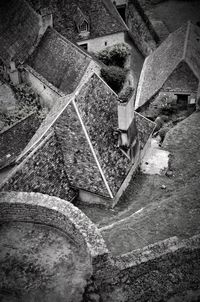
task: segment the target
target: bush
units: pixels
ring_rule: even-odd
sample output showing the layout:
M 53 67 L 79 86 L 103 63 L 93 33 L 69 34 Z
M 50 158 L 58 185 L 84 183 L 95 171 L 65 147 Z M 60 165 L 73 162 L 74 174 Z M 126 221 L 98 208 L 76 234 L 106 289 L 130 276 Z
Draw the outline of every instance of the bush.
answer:
M 101 76 L 110 87 L 117 93 L 122 89 L 126 76 L 127 70 L 121 68 L 116 66 L 107 66 L 109 67 L 102 68 L 101 71 Z
M 128 55 L 129 55 L 129 51 L 127 46 L 123 43 L 122 43 L 114 45 L 112 48 L 108 48 L 98 53 L 97 58 L 101 61 L 106 65 L 109 66 L 113 66 L 124 67 L 125 62 Z

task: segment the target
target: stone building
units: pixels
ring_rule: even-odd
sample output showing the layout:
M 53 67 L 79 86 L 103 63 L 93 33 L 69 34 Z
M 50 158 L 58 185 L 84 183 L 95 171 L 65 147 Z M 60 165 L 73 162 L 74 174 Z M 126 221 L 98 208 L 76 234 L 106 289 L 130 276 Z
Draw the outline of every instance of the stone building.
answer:
M 170 96 L 174 99 L 176 103 L 195 104 L 197 96 L 197 92 L 200 75 L 200 31 L 198 27 L 189 22 L 174 32 L 170 34 L 168 38 L 150 55 L 146 59 L 144 63 L 139 82 L 137 92 L 135 104 L 136 109 L 149 103 L 156 95 L 163 94 L 166 96 Z
M 66 187 L 74 192 L 77 192 L 79 200 L 89 203 L 103 204 L 107 206 L 112 206 L 117 203 L 121 195 L 129 183 L 131 177 L 136 170 L 140 162 L 142 152 L 154 128 L 154 124 L 139 114 L 132 112 L 127 133 L 128 140 L 125 144 L 121 136 L 125 132 L 120 129 L 124 112 L 121 107 L 119 98 L 101 78 L 97 74 L 93 74 L 81 87 L 76 89 L 72 94 L 64 96 L 57 101 L 35 134 L 26 147 L 15 161 L 16 167 L 1 186 L 1 190 L 35 191 L 63 197 L 63 190 L 62 186 Z M 68 195 L 66 200 L 71 200 Z M 126 120 L 126 112 L 123 119 Z M 32 175 L 31 181 L 29 173 Z M 42 180 L 38 183 L 39 178 Z
M 37 93 L 41 96 L 42 100 L 47 106 L 51 108 L 58 98 L 71 93 L 86 80 L 93 72 L 100 73 L 101 65 L 87 53 L 76 45 L 65 38 L 52 28 L 48 27 L 37 46 L 24 65 L 22 75 L 23 81 L 29 83 Z

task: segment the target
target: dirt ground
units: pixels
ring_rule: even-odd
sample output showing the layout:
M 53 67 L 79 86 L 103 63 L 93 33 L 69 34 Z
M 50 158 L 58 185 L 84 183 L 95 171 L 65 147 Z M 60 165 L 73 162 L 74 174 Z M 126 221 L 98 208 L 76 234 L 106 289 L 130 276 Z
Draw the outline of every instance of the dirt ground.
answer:
M 86 255 L 80 255 L 77 247 L 61 233 L 56 230 L 49 227 L 30 223 L 5 223 L 0 225 L 0 302 L 48 302 L 81 301 L 84 288 L 86 275 L 90 270 L 90 266 Z
M 173 236 L 177 236 L 181 238 L 186 238 L 191 236 L 200 232 L 200 151 L 200 112 L 196 112 L 176 125 L 174 128 L 169 131 L 164 141 L 163 148 L 170 152 L 170 170 L 173 174 L 169 176 L 164 173 L 160 175 L 151 175 L 139 173 L 131 182 L 120 202 L 114 210 L 107 210 L 102 208 L 92 207 L 80 207 L 98 225 L 105 240 L 109 248 L 114 255 L 118 255 Z

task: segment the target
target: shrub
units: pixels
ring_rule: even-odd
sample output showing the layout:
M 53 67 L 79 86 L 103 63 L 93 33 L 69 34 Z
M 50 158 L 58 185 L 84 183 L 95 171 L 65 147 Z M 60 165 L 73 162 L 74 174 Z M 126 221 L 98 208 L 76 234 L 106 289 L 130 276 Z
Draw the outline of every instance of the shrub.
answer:
M 107 66 L 109 67 L 102 68 L 101 71 L 101 75 L 102 77 L 109 86 L 117 93 L 122 89 L 126 76 L 127 70 L 121 68 L 116 66 Z
M 112 48 L 108 48 L 98 53 L 97 58 L 102 61 L 105 65 L 109 66 L 113 66 L 124 67 L 125 62 L 128 55 L 129 55 L 129 51 L 127 46 L 123 43 L 122 43 L 114 45 Z

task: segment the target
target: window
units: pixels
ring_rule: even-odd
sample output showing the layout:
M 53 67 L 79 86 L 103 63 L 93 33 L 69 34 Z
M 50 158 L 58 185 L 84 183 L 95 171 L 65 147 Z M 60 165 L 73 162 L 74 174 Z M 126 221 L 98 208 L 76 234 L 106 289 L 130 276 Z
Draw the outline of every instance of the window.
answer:
M 107 46 L 107 41 L 105 41 L 105 46 Z
M 176 94 L 177 96 L 177 104 L 180 109 L 187 109 L 188 101 L 189 94 Z
M 80 26 L 80 32 L 87 32 L 88 30 L 88 24 L 85 20 Z
M 79 45 L 85 50 L 89 49 L 88 48 L 88 44 L 87 43 Z

